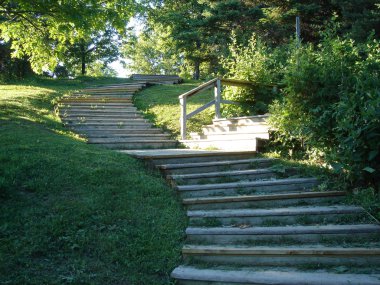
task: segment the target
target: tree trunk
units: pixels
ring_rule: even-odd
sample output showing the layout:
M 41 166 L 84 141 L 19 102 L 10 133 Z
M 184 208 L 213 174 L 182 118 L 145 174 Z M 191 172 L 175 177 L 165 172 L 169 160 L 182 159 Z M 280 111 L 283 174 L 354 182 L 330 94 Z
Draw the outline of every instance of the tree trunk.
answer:
M 200 76 L 200 60 L 198 59 L 197 58 L 194 62 L 194 72 L 193 79 L 198 80 L 199 80 Z
M 80 48 L 81 54 L 81 74 L 84 75 L 86 74 L 86 53 L 84 44 L 81 44 Z

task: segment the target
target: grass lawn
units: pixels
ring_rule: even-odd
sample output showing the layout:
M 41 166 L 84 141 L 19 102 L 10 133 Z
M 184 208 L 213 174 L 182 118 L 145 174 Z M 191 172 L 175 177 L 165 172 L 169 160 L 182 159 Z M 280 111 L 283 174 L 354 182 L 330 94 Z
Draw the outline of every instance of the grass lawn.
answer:
M 201 81 L 186 81 L 185 83 L 177 85 L 159 85 L 144 89 L 135 96 L 135 103 L 138 108 L 144 111 L 146 117 L 152 121 L 156 125 L 167 130 L 173 134 L 173 136 L 179 138 L 180 130 L 180 126 L 179 121 L 181 112 L 179 102 L 178 96 L 200 85 Z M 214 117 L 214 107 L 211 107 L 191 118 L 187 123 L 187 133 L 192 132 L 199 132 L 203 124 L 211 124 Z M 187 105 L 188 114 L 189 113 L 214 99 L 213 89 L 210 89 L 188 98 Z
M 55 100 L 62 95 L 85 86 L 124 81 L 115 79 L 93 79 L 83 78 L 79 80 L 58 80 L 38 79 L 0 86 L 0 284 L 170 284 L 169 273 L 180 261 L 180 252 L 186 220 L 185 215 L 175 194 L 157 172 L 149 172 L 139 161 L 122 154 L 87 144 L 64 128 L 53 110 Z

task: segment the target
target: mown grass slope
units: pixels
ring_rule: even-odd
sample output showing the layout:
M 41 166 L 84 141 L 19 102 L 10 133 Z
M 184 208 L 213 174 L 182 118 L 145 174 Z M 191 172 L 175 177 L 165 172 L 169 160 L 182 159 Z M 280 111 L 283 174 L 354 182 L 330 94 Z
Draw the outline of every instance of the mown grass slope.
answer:
M 148 171 L 141 162 L 122 154 L 90 145 L 63 128 L 53 109 L 55 99 L 73 90 L 89 85 L 123 81 L 114 79 L 99 79 L 95 81 L 86 78 L 81 80 L 37 80 L 0 86 L 0 284 L 170 284 L 169 273 L 179 261 L 185 223 L 185 216 L 175 195 L 158 173 Z

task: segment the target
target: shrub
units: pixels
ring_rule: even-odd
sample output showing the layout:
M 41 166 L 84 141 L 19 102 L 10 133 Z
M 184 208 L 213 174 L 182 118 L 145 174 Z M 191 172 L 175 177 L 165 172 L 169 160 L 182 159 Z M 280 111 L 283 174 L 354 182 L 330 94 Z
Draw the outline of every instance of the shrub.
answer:
M 251 81 L 255 84 L 253 88 L 227 87 L 224 90 L 223 97 L 229 100 L 237 101 L 241 104 L 239 107 L 231 105 L 225 105 L 222 110 L 224 116 L 229 116 L 257 114 L 262 114 L 268 112 L 268 104 L 273 100 L 276 95 L 274 91 L 273 85 L 279 82 L 282 75 L 281 71 L 286 58 L 284 55 L 287 50 L 282 48 L 274 49 L 269 47 L 257 38 L 255 34 L 249 40 L 247 45 L 238 45 L 236 39 L 233 39 L 232 43 L 229 47 L 230 55 L 222 59 L 222 66 L 229 72 L 224 76 L 231 78 Z
M 294 147 L 305 143 L 305 150 L 317 153 L 331 165 L 334 169 L 352 182 L 368 182 L 379 183 L 376 180 L 379 175 L 380 121 L 380 83 L 379 79 L 380 63 L 380 46 L 378 41 L 370 39 L 364 44 L 357 44 L 353 40 L 334 38 L 329 35 L 316 47 L 312 45 L 307 45 L 294 52 L 290 58 L 284 75 L 285 91 L 285 96 L 273 103 L 270 108 L 272 116 L 270 123 L 277 131 L 277 140 L 287 146 Z

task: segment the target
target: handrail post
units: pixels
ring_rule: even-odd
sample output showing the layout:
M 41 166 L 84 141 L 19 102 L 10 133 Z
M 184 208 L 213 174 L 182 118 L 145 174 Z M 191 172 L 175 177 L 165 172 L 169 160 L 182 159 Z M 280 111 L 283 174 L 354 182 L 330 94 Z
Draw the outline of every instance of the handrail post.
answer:
M 184 140 L 186 139 L 186 122 L 187 118 L 186 109 L 186 101 L 187 97 L 182 97 L 180 98 L 181 114 L 180 120 L 181 132 L 181 139 Z
M 216 119 L 220 119 L 221 117 L 220 111 L 221 97 L 221 80 L 218 78 L 215 84 L 214 90 L 215 106 L 215 117 Z

